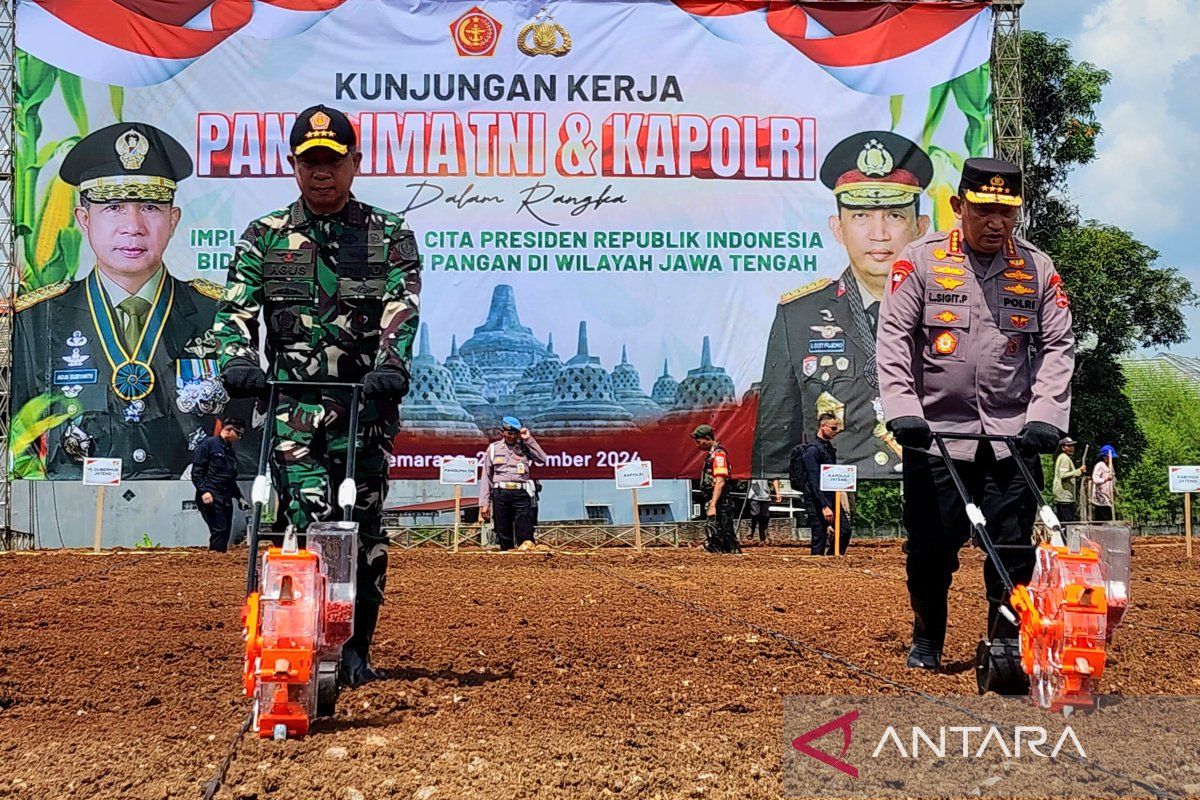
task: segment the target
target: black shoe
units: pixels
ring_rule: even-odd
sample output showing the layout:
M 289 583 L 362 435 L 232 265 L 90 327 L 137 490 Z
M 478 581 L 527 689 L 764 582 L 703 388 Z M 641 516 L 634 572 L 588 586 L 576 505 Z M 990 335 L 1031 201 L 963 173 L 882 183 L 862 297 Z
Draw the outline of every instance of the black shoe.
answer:
M 935 671 L 940 670 L 941 651 L 935 649 L 932 642 L 922 639 L 915 639 L 908 655 L 907 668 Z
M 370 664 L 369 655 L 363 653 L 356 647 L 347 647 L 343 649 L 341 664 L 339 668 L 339 684 L 350 687 L 357 687 L 372 681 L 379 680 L 384 677 L 381 673 L 373 669 Z

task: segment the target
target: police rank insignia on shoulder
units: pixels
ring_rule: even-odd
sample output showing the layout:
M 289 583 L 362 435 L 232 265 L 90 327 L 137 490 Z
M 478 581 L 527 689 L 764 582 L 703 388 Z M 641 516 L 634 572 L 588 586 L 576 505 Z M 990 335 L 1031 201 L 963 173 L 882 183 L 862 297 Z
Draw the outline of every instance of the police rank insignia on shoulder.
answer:
M 190 285 L 198 292 L 214 300 L 219 300 L 223 297 L 225 289 L 224 287 L 214 282 L 201 278 L 190 281 Z
M 780 299 L 780 305 L 785 304 L 818 291 L 830 285 L 833 281 L 829 278 L 821 278 L 811 283 L 783 294 Z
M 63 294 L 70 288 L 71 282 L 63 281 L 43 286 L 17 297 L 14 304 L 15 310 L 19 312 L 29 308 L 43 301 Z

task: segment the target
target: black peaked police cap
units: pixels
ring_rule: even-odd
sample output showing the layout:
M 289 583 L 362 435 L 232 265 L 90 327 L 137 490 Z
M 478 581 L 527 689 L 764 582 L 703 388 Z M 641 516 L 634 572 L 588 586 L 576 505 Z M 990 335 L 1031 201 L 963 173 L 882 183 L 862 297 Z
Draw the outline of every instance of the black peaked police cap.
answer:
M 342 112 L 323 105 L 316 105 L 300 113 L 293 126 L 290 135 L 290 146 L 293 154 L 298 155 L 317 147 L 324 147 L 332 150 L 340 155 L 345 155 L 357 142 L 356 134 L 347 116 Z
M 820 177 L 823 184 L 834 192 L 839 206 L 849 208 L 895 208 L 912 204 L 933 179 L 933 165 L 928 155 L 913 141 L 889 131 L 866 131 L 851 135 L 834 146 L 822 163 Z
M 1023 202 L 1022 195 L 1022 177 L 1019 168 L 1011 162 L 990 158 L 973 158 L 965 160 L 959 187 L 959 195 L 968 202 L 976 204 L 999 204 L 1011 206 L 1021 206 Z
M 166 132 L 146 123 L 130 122 L 111 125 L 93 132 L 81 140 L 68 152 L 59 169 L 59 177 L 68 184 L 78 187 L 82 195 L 91 202 L 138 201 L 171 202 L 178 183 L 192 174 L 193 162 L 186 149 Z

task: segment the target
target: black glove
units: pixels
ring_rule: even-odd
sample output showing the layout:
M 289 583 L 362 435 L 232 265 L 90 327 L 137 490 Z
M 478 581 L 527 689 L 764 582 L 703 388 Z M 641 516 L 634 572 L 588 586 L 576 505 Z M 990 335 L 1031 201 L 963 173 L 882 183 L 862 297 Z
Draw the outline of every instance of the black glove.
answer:
M 1056 451 L 1063 435 L 1055 426 L 1042 422 L 1033 421 L 1026 424 L 1019 433 L 1017 441 L 1018 447 L 1024 454 L 1031 455 L 1039 453 L 1050 454 Z
M 397 404 L 401 402 L 408 392 L 410 379 L 407 371 L 399 367 L 389 366 L 368 372 L 363 381 L 363 399 L 384 401 Z
M 928 449 L 934 441 L 929 425 L 924 418 L 916 416 L 903 416 L 890 420 L 887 424 L 887 428 L 895 434 L 896 441 L 904 447 L 919 449 Z
M 246 398 L 259 396 L 266 390 L 267 384 L 266 374 L 258 365 L 247 359 L 233 359 L 224 369 L 221 376 L 224 384 L 231 398 Z

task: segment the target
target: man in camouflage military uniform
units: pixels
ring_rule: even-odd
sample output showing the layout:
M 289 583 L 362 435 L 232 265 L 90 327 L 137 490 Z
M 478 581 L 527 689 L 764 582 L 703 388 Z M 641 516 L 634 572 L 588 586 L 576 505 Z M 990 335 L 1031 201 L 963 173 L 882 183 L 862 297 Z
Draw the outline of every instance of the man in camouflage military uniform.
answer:
M 887 425 L 904 448 L 903 475 L 907 584 L 915 620 L 908 667 L 936 670 L 940 665 L 946 631 L 948 592 L 970 529 L 967 511 L 942 458 L 930 449 L 933 431 L 945 433 L 1015 436 L 1020 454 L 999 443 L 949 439 L 945 444 L 974 504 L 982 512 L 1005 569 L 1016 583 L 1028 583 L 1035 562 L 1031 535 L 1038 498 L 1031 493 L 1015 460 L 1021 457 L 1040 484 L 1040 453 L 1053 453 L 1069 423 L 1075 345 L 1068 296 L 1049 256 L 1013 234 L 1022 202 L 1020 170 L 1009 162 L 977 157 L 965 161 L 958 193 L 950 202 L 963 227 L 930 235 L 909 245 L 892 267 L 880 315 L 878 338 L 879 379 Z M 989 558 L 983 571 L 989 603 L 988 646 L 1015 653 L 1017 630 L 999 611 L 1008 600 L 996 565 Z
M 875 333 L 879 307 L 890 266 L 907 244 L 925 234 L 931 219 L 920 213 L 919 197 L 934 175 L 931 160 L 914 142 L 888 131 L 867 131 L 847 137 L 832 148 L 821 166 L 820 177 L 836 198 L 837 214 L 829 218 L 830 232 L 845 249 L 850 264 L 835 281 L 825 277 L 781 296 L 766 350 L 752 460 L 752 475 L 763 477 L 786 477 L 791 450 L 814 432 L 820 413 L 835 413 L 845 426 L 838 447 L 844 463 L 857 465 L 860 478 L 897 478 L 901 449 L 884 426 L 875 361 Z
M 261 311 L 267 330 L 263 346 L 272 380 L 362 382 L 363 392 L 355 478 L 359 488 L 354 516 L 361 528 L 355 632 L 343 650 L 342 680 L 352 686 L 377 677 L 369 665 L 369 648 L 383 599 L 388 544 L 380 529 L 380 513 L 387 487 L 388 458 L 398 427 L 398 405 L 408 390 L 412 344 L 417 327 L 420 268 L 414 235 L 401 216 L 363 203 L 351 196 L 350 187 L 361 159 L 349 119 L 337 110 L 318 105 L 300 114 L 291 132 L 291 162 L 302 194 L 298 201 L 251 223 L 237 245 L 224 298 L 218 308 L 212 332 L 230 394 L 262 394 L 268 377 L 259 366 L 258 318 Z M 288 522 L 303 532 L 311 522 L 337 518 L 332 493 L 344 477 L 349 421 L 348 392 L 284 389 L 275 423 L 274 474 Z
M 715 432 L 711 425 L 703 424 L 695 428 L 691 436 L 697 447 L 706 453 L 700 480 L 703 512 L 705 516 L 707 532 L 705 550 L 714 553 L 741 553 L 735 529 L 734 504 L 730 490 L 731 470 L 727 450 L 715 439 Z
M 93 132 L 78 142 L 64 158 L 58 175 L 66 184 L 79 187 L 79 204 L 73 215 L 95 257 L 95 266 L 82 279 L 41 286 L 17 298 L 13 369 L 14 415 L 27 430 L 37 416 L 65 415 L 64 421 L 36 436 L 26 452 L 14 453 L 14 475 L 27 478 L 80 479 L 84 456 L 121 458 L 124 479 L 178 479 L 191 462 L 191 447 L 215 431 L 216 419 L 228 399 L 212 364 L 195 358 L 190 346 L 210 327 L 222 287 L 202 279 L 183 281 L 170 274 L 162 259 L 182 213 L 174 203 L 177 185 L 192 173 L 192 161 L 183 146 L 162 130 L 142 122 L 118 123 Z M 47 401 L 54 403 L 38 414 Z

